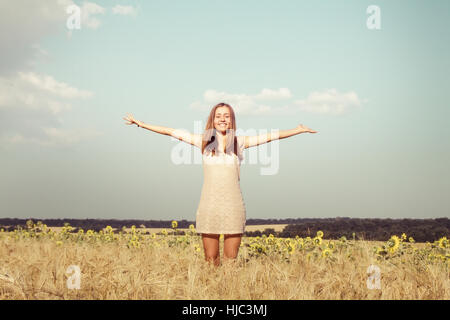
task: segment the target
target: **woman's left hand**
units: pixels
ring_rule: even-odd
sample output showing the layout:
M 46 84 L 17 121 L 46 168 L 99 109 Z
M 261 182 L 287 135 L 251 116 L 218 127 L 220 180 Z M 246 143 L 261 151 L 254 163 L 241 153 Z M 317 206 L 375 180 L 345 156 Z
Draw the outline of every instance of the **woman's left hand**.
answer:
M 298 125 L 296 129 L 300 131 L 300 133 L 308 132 L 309 133 L 316 133 L 319 131 L 315 131 L 301 124 L 299 125 Z

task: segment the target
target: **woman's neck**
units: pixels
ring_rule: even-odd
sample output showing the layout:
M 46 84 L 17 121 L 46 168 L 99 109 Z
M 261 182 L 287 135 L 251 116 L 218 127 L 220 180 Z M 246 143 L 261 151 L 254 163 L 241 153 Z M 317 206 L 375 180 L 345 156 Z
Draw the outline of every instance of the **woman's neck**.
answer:
M 226 132 L 224 135 L 221 131 L 217 130 L 216 129 L 216 133 L 219 138 L 223 138 L 226 137 Z
M 221 133 L 220 131 L 216 130 L 216 135 L 218 142 L 218 146 L 220 150 L 220 152 L 224 152 L 225 147 L 226 143 L 226 134 Z

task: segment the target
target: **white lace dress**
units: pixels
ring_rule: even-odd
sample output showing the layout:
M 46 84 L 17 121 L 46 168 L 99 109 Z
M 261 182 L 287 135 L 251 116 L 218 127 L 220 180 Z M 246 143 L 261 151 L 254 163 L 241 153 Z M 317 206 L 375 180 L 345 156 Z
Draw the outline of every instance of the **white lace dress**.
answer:
M 243 137 L 237 137 L 238 147 L 238 156 L 233 153 L 229 154 L 218 152 L 214 157 L 210 154 L 203 154 L 203 163 L 204 181 L 202 189 L 200 201 L 196 214 L 196 229 L 197 233 L 219 234 L 243 234 L 245 229 L 246 215 L 245 205 L 240 188 L 240 164 L 243 158 L 243 150 L 244 148 Z

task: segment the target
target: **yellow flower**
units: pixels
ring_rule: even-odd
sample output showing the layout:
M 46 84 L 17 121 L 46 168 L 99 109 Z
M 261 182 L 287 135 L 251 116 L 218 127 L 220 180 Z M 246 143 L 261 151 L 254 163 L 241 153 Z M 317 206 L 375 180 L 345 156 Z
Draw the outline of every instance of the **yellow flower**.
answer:
M 156 238 L 156 234 L 154 233 L 151 234 L 151 239 L 155 239 Z
M 178 222 L 174 220 L 173 222 L 172 220 L 172 228 L 175 229 L 178 227 Z
M 447 248 L 446 247 L 448 243 L 448 241 L 446 237 L 441 237 L 443 238 L 439 239 L 439 247 L 443 248 Z
M 323 250 L 322 253 L 322 257 L 326 257 L 325 258 L 330 256 L 331 254 L 331 250 L 327 248 L 328 249 Z
M 252 244 L 251 247 L 255 253 L 256 253 L 260 254 L 265 253 L 266 249 L 263 245 L 259 244 Z
M 410 243 L 414 243 L 416 241 L 411 237 L 409 237 L 409 241 Z
M 404 233 L 402 233 L 401 238 L 402 242 L 403 241 L 407 239 L 407 235 Z
M 56 241 L 56 245 L 58 246 L 62 246 L 63 242 L 61 241 Z
M 195 227 L 192 223 L 191 225 L 190 223 L 189 228 L 191 231 L 195 231 Z
M 165 236 L 169 235 L 168 234 L 168 233 L 166 229 L 164 229 L 160 232 Z
M 113 232 L 113 228 L 111 226 L 107 226 L 105 230 L 106 233 L 112 233 Z
M 331 250 L 334 250 L 335 246 L 334 242 L 332 241 L 331 240 L 328 244 L 328 248 Z
M 394 253 L 399 247 L 400 243 L 400 239 L 395 235 L 388 240 L 387 244 L 391 253 Z
M 130 247 L 139 248 L 140 246 L 139 240 L 138 242 L 136 238 L 135 240 L 133 237 L 133 239 L 129 241 L 128 246 Z
M 322 242 L 322 238 L 320 237 L 315 237 L 313 240 L 314 244 L 318 246 L 320 246 Z
M 322 238 L 324 234 L 323 233 L 323 232 L 319 230 L 317 233 L 317 237 Z
M 290 244 L 287 246 L 287 250 L 289 254 L 293 254 L 295 251 L 295 246 L 296 245 Z

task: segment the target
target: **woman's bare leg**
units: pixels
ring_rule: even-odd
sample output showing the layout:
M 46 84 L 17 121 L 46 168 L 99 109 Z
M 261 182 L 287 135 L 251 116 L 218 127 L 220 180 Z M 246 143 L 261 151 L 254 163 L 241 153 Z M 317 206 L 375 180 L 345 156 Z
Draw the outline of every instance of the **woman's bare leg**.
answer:
M 228 235 L 224 235 L 224 259 L 236 259 L 239 249 L 241 241 L 241 238 L 242 234 L 226 234 Z
M 216 267 L 220 264 L 219 243 L 219 234 L 202 234 L 203 246 L 204 246 L 205 260 L 208 261 L 213 262 Z

